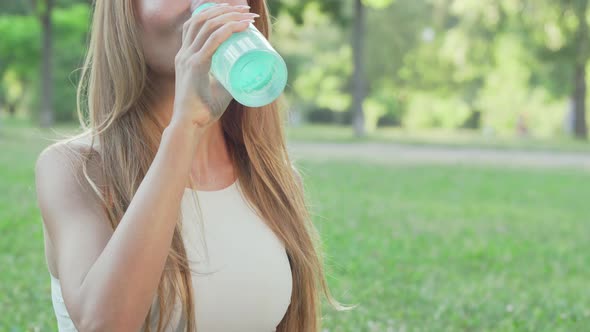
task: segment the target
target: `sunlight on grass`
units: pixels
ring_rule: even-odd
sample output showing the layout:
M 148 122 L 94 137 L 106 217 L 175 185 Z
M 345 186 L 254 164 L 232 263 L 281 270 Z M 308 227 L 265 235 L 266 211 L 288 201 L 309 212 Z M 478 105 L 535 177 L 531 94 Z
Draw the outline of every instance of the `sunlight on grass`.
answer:
M 590 195 L 587 173 L 574 171 L 485 168 L 481 167 L 385 166 L 348 162 L 302 160 L 298 165 L 302 172 L 314 221 L 321 233 L 326 256 L 329 284 L 336 298 L 346 304 L 358 303 L 359 307 L 352 312 L 336 313 L 324 303 L 324 327 L 326 331 L 581 331 L 590 325 L 590 291 L 587 286 L 590 275 L 588 261 L 590 225 L 587 221 L 590 210 L 587 200 Z M 0 331 L 55 331 L 56 327 L 51 305 L 49 276 L 45 265 L 41 220 L 36 206 L 33 169 L 36 156 L 50 142 L 40 138 L 51 133 L 23 127 L 19 130 L 7 130 L 0 137 L 0 231 L 5 237 L 0 243 L 0 306 L 1 310 Z
M 359 310 L 345 313 L 326 312 L 326 323 L 330 331 L 386 331 L 390 326 L 393 330 L 442 331 L 483 331 L 488 330 L 517 331 L 579 331 L 590 324 L 590 292 L 585 285 L 590 277 L 590 267 L 587 262 L 590 243 L 586 240 L 590 230 L 587 220 L 590 210 L 587 200 L 590 194 L 590 188 L 578 184 L 588 182 L 588 174 L 566 171 L 537 171 L 466 167 L 403 166 L 390 167 L 343 163 L 306 161 L 302 163 L 316 222 L 321 230 L 331 266 L 331 284 L 337 297 L 347 303 L 360 303 Z

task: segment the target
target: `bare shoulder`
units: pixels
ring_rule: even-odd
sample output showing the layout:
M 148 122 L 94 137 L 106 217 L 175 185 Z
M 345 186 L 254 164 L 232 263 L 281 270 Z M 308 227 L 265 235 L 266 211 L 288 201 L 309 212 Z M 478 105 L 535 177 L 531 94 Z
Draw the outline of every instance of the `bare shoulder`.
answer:
M 41 152 L 37 161 L 42 160 L 46 157 L 54 157 L 63 156 L 61 157 L 70 156 L 70 158 L 72 154 L 93 154 L 98 156 L 100 151 L 99 145 L 97 141 L 91 142 L 90 136 L 81 134 L 66 140 L 62 140 L 48 146 Z
M 87 172 L 93 181 L 100 182 L 100 156 L 98 147 L 90 147 L 90 141 L 85 137 L 77 137 L 76 139 L 57 142 L 45 148 L 39 155 L 36 161 L 35 168 L 35 173 L 36 187 L 42 191 L 37 193 L 43 194 L 48 190 L 71 190 L 78 191 L 87 189 L 83 181 L 79 181 L 83 175 L 83 162 L 87 167 Z M 85 163 L 85 158 L 89 159 Z
M 61 141 L 53 144 L 44 149 L 37 158 L 35 166 L 35 181 L 38 200 L 42 208 L 47 210 L 54 206 L 71 205 L 75 204 L 85 206 L 92 205 L 98 198 L 94 192 L 93 187 L 86 178 L 87 177 L 97 186 L 103 185 L 100 169 L 101 158 L 98 147 L 91 147 L 90 142 L 86 137 L 82 136 L 68 141 Z M 86 166 L 86 175 L 83 171 Z
M 109 235 L 108 219 L 103 209 L 102 202 L 86 179 L 82 170 L 83 155 L 88 155 L 87 170 L 88 177 L 97 185 L 101 186 L 103 182 L 100 175 L 100 157 L 98 151 L 91 148 L 89 142 L 83 139 L 78 140 L 57 142 L 44 149 L 37 158 L 35 165 L 35 183 L 37 198 L 37 204 L 42 218 L 44 229 L 48 264 L 51 272 L 57 272 L 57 255 L 64 256 L 63 250 L 73 250 L 61 244 L 71 242 L 74 237 L 80 236 L 80 240 L 89 233 L 102 243 Z M 86 241 L 92 242 L 91 238 Z M 96 247 L 100 243 L 95 243 Z

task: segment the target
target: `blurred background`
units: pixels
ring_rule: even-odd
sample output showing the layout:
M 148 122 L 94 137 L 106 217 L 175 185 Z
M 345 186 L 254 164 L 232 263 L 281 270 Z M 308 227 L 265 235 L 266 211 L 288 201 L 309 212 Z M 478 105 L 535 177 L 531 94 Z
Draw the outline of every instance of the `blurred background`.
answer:
M 303 175 L 314 220 L 321 233 L 328 266 L 329 283 L 337 299 L 360 306 L 351 312 L 337 313 L 325 306 L 323 331 L 590 331 L 590 178 L 590 149 L 587 114 L 590 9 L 588 0 L 268 0 L 274 24 L 271 42 L 288 63 L 289 82 L 286 90 L 289 150 Z M 61 134 L 78 131 L 75 89 L 86 45 L 92 5 L 90 0 L 1 0 L 0 9 L 0 235 L 0 331 L 56 331 L 51 302 L 49 277 L 44 261 L 42 223 L 36 203 L 33 166 L 39 153 Z

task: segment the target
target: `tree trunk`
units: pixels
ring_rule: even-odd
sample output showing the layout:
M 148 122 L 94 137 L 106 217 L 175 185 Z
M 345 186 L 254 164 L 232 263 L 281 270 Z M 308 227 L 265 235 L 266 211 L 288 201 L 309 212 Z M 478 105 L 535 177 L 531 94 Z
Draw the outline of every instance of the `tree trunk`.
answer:
M 573 100 L 574 98 L 574 134 L 576 138 L 583 139 L 587 139 L 586 105 L 586 93 L 587 89 L 586 80 L 586 68 L 585 64 L 577 64 L 575 70 L 575 86 Z
M 575 40 L 576 52 L 574 64 L 574 89 L 573 93 L 574 109 L 574 137 L 581 139 L 587 139 L 586 106 L 586 94 L 587 90 L 586 75 L 586 66 L 590 56 L 590 51 L 588 37 L 589 28 L 587 19 L 588 1 L 584 0 L 577 3 L 579 7 L 575 8 L 578 21 L 578 28 Z
M 10 102 L 8 102 L 7 104 L 6 102 L 8 114 L 12 117 L 15 117 L 16 111 L 16 103 Z
M 364 60 L 363 56 L 364 50 L 363 44 L 365 25 L 365 8 L 360 0 L 355 0 L 355 17 L 353 39 L 354 74 L 353 77 L 353 126 L 356 137 L 362 137 L 366 136 L 365 119 L 363 109 L 363 103 L 365 96 L 365 87 L 366 87 L 364 75 Z
M 52 126 L 54 121 L 53 104 L 53 78 L 52 61 L 53 57 L 52 42 L 52 29 L 51 14 L 54 0 L 43 0 L 41 5 L 40 16 L 42 31 L 42 64 L 41 68 L 42 88 L 42 94 L 40 120 L 40 125 L 43 127 L 48 127 Z

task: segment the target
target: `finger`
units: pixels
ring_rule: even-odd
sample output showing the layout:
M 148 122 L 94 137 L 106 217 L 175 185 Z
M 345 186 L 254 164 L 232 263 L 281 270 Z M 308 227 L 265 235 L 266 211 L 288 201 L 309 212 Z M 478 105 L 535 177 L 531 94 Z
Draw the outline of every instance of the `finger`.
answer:
M 217 8 L 217 10 L 205 11 L 194 16 L 199 16 L 196 21 L 196 23 L 190 26 L 186 36 L 185 40 L 191 42 L 186 45 L 191 44 L 201 31 L 205 25 L 209 22 L 215 20 L 215 22 L 219 22 L 218 18 L 232 13 L 248 13 L 250 6 L 238 5 L 240 6 L 226 6 L 221 8 Z M 202 16 L 199 15 L 203 14 Z
M 223 25 L 233 21 L 236 22 L 248 20 L 252 20 L 260 15 L 253 13 L 243 13 L 231 12 L 219 16 L 208 21 L 203 25 L 197 36 L 192 43 L 189 48 L 189 52 L 197 52 L 205 43 L 214 32 L 223 26 Z M 247 23 L 245 26 L 248 27 Z
M 199 15 L 191 15 L 191 16 L 183 25 L 183 32 L 182 30 L 183 41 L 183 43 L 186 35 L 187 37 L 187 33 L 194 21 L 199 19 Z M 228 5 L 227 3 L 223 3 L 215 6 L 208 7 L 204 9 L 199 13 L 203 14 L 205 12 L 222 7 L 227 7 Z
M 185 47 L 191 44 L 193 40 L 200 28 L 206 21 L 213 11 L 215 13 L 227 8 L 230 7 L 228 3 L 223 3 L 214 6 L 208 7 L 204 9 L 196 15 L 192 15 L 183 25 L 182 42 L 182 47 Z
M 191 44 L 205 22 L 213 18 L 228 12 L 248 12 L 250 7 L 241 5 L 239 6 L 231 6 L 228 4 L 220 4 L 218 5 L 212 6 L 204 9 L 197 14 L 192 16 L 183 26 L 183 35 L 182 40 L 185 47 Z
M 233 33 L 245 30 L 249 25 L 255 21 L 252 19 L 247 19 L 242 21 L 232 21 L 225 24 L 221 27 L 212 33 L 205 43 L 195 55 L 199 57 L 201 63 L 205 62 L 209 62 L 213 54 L 221 44 L 230 37 Z

